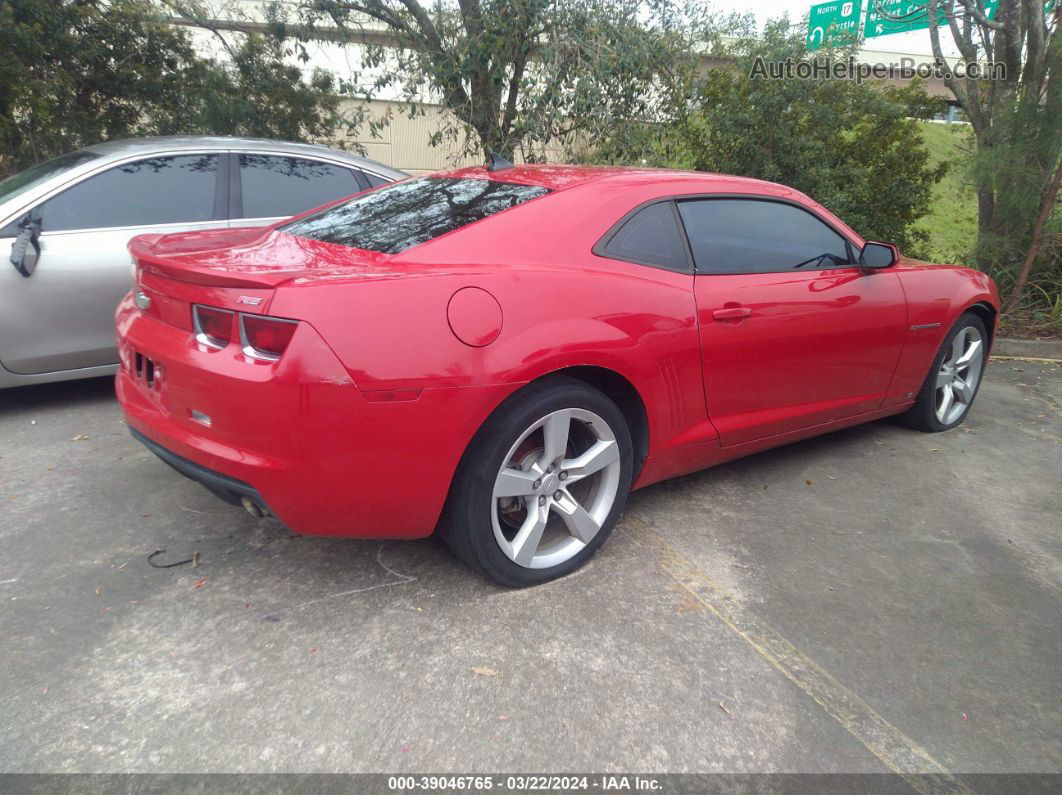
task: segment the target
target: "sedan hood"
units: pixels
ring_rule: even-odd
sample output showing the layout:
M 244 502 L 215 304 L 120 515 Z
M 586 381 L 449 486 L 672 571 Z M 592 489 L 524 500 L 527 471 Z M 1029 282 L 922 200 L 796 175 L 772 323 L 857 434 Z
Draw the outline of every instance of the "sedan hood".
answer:
M 129 249 L 140 268 L 178 281 L 221 287 L 274 288 L 285 282 L 301 278 L 391 278 L 408 270 L 392 262 L 394 255 L 364 250 L 297 237 L 271 228 L 256 227 L 157 235 L 140 235 L 130 240 Z

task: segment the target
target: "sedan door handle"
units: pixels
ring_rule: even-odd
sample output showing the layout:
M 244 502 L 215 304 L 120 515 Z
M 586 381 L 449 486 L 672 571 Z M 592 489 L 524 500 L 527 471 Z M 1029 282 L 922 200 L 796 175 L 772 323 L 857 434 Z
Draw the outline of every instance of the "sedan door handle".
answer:
M 752 313 L 752 309 L 745 307 L 733 307 L 713 311 L 712 316 L 714 320 L 731 320 L 749 317 Z

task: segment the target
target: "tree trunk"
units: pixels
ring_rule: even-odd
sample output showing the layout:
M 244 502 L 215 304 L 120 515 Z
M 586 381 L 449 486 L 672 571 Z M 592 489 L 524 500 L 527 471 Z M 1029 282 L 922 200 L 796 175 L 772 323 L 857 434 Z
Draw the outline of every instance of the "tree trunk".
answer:
M 994 235 L 996 226 L 995 217 L 995 193 L 990 176 L 982 176 L 977 179 L 980 183 L 977 188 L 978 214 L 978 235 L 975 258 L 978 269 L 984 272 L 989 272 L 992 266 L 996 264 L 992 252 L 995 244 L 990 243 Z
M 1042 244 L 1044 230 L 1052 210 L 1062 182 L 1062 161 L 1060 159 L 1053 178 L 1043 195 L 1039 214 L 1034 227 L 1031 241 L 1016 281 L 1003 309 L 1004 314 L 1010 312 L 1017 307 Z

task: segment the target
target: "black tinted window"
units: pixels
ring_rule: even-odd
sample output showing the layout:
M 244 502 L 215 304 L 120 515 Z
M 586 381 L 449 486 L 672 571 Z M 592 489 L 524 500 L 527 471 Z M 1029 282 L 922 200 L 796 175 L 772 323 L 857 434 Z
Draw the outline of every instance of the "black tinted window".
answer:
M 34 166 L 6 178 L 0 181 L 0 201 L 4 201 L 18 193 L 36 186 L 49 179 L 61 173 L 84 163 L 99 158 L 98 154 L 82 150 L 65 154 L 54 159 Z
M 150 158 L 118 166 L 81 182 L 44 203 L 41 209 L 44 232 L 54 231 L 206 221 L 213 218 L 214 196 L 218 162 L 217 155 L 189 155 Z
M 548 193 L 546 188 L 484 179 L 420 178 L 393 184 L 354 198 L 349 201 L 283 227 L 284 232 L 312 239 L 380 252 L 397 253 L 473 222 Z
M 242 186 L 243 218 L 254 218 L 290 216 L 358 192 L 362 189 L 353 172 L 347 168 L 319 161 L 300 158 L 251 154 L 241 154 L 239 158 Z
M 615 258 L 682 271 L 689 268 L 679 229 L 671 202 L 658 202 L 642 209 L 633 216 L 614 234 L 605 247 L 604 253 Z
M 367 180 L 371 187 L 377 187 L 386 184 L 390 181 L 374 174 L 367 172 L 362 172 L 363 175 Z
M 698 271 L 712 273 L 751 273 L 789 270 L 799 265 L 809 268 L 832 267 L 849 261 L 844 239 L 811 213 L 785 203 L 760 200 L 728 199 L 705 199 L 680 202 L 678 206 Z

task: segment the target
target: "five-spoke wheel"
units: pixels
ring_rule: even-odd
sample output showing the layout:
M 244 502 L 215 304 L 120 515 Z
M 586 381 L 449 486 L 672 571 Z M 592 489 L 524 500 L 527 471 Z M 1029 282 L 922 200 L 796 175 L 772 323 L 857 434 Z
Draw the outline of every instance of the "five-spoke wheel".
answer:
M 954 336 L 937 373 L 936 386 L 936 418 L 944 425 L 951 425 L 966 412 L 973 400 L 981 375 L 984 352 L 984 339 L 980 330 L 972 325 L 963 328 Z
M 633 458 L 629 429 L 624 415 L 610 399 L 592 386 L 572 378 L 554 377 L 528 386 L 506 401 L 488 420 L 470 445 L 457 471 L 441 535 L 459 557 L 505 585 L 531 585 L 564 575 L 586 562 L 605 539 L 620 516 L 631 483 Z
M 989 339 L 986 327 L 980 316 L 973 312 L 966 312 L 958 320 L 946 336 L 934 360 L 929 373 L 910 410 L 898 418 L 907 425 L 926 432 L 944 431 L 956 426 L 964 420 L 976 396 L 986 362 L 986 353 Z
M 600 416 L 586 409 L 568 408 L 555 411 L 536 421 L 524 431 L 512 446 L 496 478 L 493 494 L 495 503 L 492 520 L 496 541 L 508 558 L 519 565 L 531 568 L 547 568 L 567 561 L 593 540 L 609 515 L 616 499 L 620 470 L 620 453 L 614 432 Z

